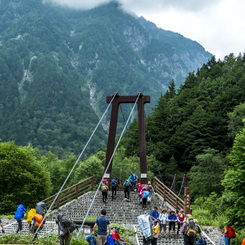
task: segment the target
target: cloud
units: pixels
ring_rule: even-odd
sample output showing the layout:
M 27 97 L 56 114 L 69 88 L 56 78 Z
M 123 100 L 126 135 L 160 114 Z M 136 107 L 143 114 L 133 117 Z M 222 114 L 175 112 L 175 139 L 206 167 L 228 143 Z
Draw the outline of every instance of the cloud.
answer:
M 183 10 L 192 12 L 193 11 L 199 11 L 204 9 L 205 8 L 215 4 L 221 1 L 222 0 L 153 0 L 155 1 L 149 0 L 119 0 L 118 2 L 122 3 L 123 7 L 131 12 L 136 10 L 145 11 L 156 12 L 168 10 L 170 8 L 180 9 Z M 107 3 L 112 1 L 114 0 L 43 0 L 46 2 L 51 2 L 72 8 L 88 9 L 93 8 L 99 5 Z
M 42 0 L 45 2 L 49 2 L 64 6 L 71 8 L 80 9 L 84 10 L 91 9 L 100 5 L 103 4 L 109 3 L 112 0 Z

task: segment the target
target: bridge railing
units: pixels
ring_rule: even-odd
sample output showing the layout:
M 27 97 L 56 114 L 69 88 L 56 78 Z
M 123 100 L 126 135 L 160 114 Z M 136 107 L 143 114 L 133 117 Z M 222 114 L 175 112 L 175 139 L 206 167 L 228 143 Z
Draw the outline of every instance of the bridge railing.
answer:
M 62 190 L 52 208 L 52 210 L 57 209 L 61 206 L 73 200 L 86 193 L 87 192 L 92 191 L 94 188 L 94 177 L 92 176 L 78 183 L 63 190 Z M 57 195 L 57 192 L 56 194 L 49 197 L 41 201 L 47 202 L 46 203 L 46 207 L 49 208 Z
M 183 200 L 180 198 L 171 190 L 158 179 L 159 178 L 154 177 L 153 182 L 153 186 L 156 193 L 157 193 L 164 198 L 164 201 L 168 202 L 170 205 L 176 209 L 176 213 L 177 212 L 181 209 L 184 209 L 184 200 Z

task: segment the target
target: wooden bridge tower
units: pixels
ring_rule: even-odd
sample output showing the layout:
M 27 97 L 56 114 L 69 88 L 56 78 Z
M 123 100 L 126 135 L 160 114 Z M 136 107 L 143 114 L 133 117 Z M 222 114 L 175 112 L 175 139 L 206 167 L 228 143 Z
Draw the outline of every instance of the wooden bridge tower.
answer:
M 137 103 L 138 111 L 138 116 L 139 138 L 139 144 L 140 160 L 141 182 L 142 184 L 146 184 L 148 180 L 147 176 L 147 172 L 146 149 L 146 144 L 145 129 L 144 104 L 146 103 L 150 103 L 150 96 L 144 96 L 141 92 Z M 111 115 L 109 132 L 106 157 L 105 168 L 106 169 L 111 158 L 114 150 L 115 144 L 116 133 L 118 117 L 119 105 L 122 103 L 135 103 L 138 95 L 134 96 L 120 96 L 117 93 L 112 103 L 112 108 Z M 105 175 L 105 178 L 109 179 L 111 178 L 112 162 L 111 160 L 111 163 Z M 114 96 L 109 96 L 105 99 L 107 103 L 110 103 L 113 97 Z

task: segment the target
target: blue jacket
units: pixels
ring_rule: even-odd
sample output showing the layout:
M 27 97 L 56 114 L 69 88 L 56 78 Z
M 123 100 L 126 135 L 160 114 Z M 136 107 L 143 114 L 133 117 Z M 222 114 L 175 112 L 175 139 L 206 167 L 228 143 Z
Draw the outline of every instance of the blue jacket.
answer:
M 154 211 L 155 210 L 152 210 L 151 215 L 151 216 L 155 218 L 155 219 L 159 217 L 159 213 Z
M 174 213 L 173 215 L 168 215 L 168 220 L 169 222 L 173 222 L 177 221 L 177 217 Z M 172 221 L 173 220 L 175 221 Z

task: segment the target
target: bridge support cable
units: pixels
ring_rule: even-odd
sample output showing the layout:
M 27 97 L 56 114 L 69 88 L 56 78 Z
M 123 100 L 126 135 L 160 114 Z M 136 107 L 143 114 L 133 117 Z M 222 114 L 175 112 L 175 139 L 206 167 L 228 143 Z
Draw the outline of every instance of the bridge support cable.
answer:
M 173 190 L 173 186 L 175 188 L 176 177 L 176 173 L 173 178 L 172 184 L 170 188 L 170 190 Z
M 179 197 L 181 193 L 184 185 L 185 179 L 185 175 L 183 175 L 183 177 L 181 187 L 179 191 L 178 195 Z
M 93 204 L 98 193 L 102 184 L 104 177 L 107 172 L 112 161 L 116 151 L 123 136 L 129 122 L 131 118 L 135 107 L 141 94 L 140 92 L 137 96 L 136 100 L 128 118 L 126 123 L 120 136 L 116 146 L 111 157 L 106 169 L 105 170 L 102 178 L 95 194 L 88 210 L 81 226 L 78 233 L 77 238 L 79 237 L 85 222 L 93 205 Z
M 36 231 L 33 236 L 31 241 L 28 243 L 31 244 L 33 242 L 36 236 L 36 235 L 40 229 L 41 226 L 46 219 L 49 213 L 57 199 L 64 187 L 71 175 L 77 164 L 80 160 L 83 154 L 91 140 L 95 133 L 102 121 L 108 110 L 117 94 L 118 93 L 115 93 L 111 101 L 108 105 L 102 116 L 99 121 L 95 128 L 86 144 L 83 149 L 76 161 L 67 177 L 60 189 L 51 205 L 48 210 L 41 223 Z

